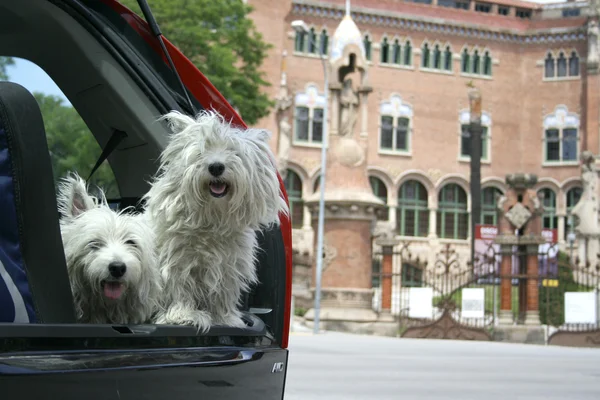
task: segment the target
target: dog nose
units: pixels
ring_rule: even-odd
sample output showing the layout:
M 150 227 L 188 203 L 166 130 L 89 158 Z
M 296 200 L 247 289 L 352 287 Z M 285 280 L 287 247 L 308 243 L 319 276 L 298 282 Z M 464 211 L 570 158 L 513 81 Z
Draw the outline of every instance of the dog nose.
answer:
M 110 274 L 115 278 L 119 278 L 123 276 L 125 274 L 126 270 L 126 266 L 124 263 L 120 262 L 111 262 L 108 267 Z
M 208 166 L 208 167 L 209 172 L 214 176 L 216 177 L 221 176 L 225 169 L 225 165 L 221 163 L 213 163 Z

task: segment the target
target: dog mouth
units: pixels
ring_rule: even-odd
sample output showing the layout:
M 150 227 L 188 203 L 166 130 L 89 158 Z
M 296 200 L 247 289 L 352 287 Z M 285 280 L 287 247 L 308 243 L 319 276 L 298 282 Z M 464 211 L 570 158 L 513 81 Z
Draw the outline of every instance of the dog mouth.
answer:
M 122 297 L 125 289 L 125 285 L 121 282 L 115 281 L 103 281 L 102 284 L 103 292 L 105 297 L 112 300 L 117 300 Z
M 225 182 L 221 180 L 212 180 L 209 184 L 209 191 L 211 195 L 212 196 L 216 198 L 220 198 L 225 196 L 228 193 L 229 189 L 229 185 Z

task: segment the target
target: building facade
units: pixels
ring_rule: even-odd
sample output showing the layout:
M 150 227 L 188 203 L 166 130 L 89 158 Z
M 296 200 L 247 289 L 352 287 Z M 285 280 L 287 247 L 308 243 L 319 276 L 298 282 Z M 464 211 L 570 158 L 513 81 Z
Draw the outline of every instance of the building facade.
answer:
M 451 243 L 467 257 L 470 236 L 469 145 L 467 126 L 469 122 L 468 84 L 473 84 L 481 90 L 483 100 L 482 181 L 481 223 L 496 224 L 496 194 L 506 192 L 505 175 L 516 172 L 535 173 L 539 178 L 535 189 L 544 194 L 543 228 L 557 229 L 559 241 L 565 246 L 570 224 L 568 214 L 582 194 L 579 158 L 582 150 L 600 153 L 599 128 L 598 13 L 596 4 L 580 1 L 543 5 L 516 0 L 482 1 L 462 0 L 353 0 L 351 16 L 361 31 L 372 91 L 368 105 L 368 147 L 366 167 L 374 194 L 386 203 L 388 210 L 378 218 L 402 240 L 409 240 L 428 258 L 443 244 Z M 283 162 L 294 227 L 294 242 L 299 251 L 312 253 L 314 246 L 310 214 L 304 204 L 319 186 L 324 100 L 324 76 L 319 55 L 321 48 L 328 54 L 332 35 L 344 15 L 344 2 L 340 0 L 248 0 L 254 8 L 252 16 L 258 29 L 273 46 L 264 65 L 273 99 L 278 99 L 279 109 L 257 124 L 274 132 L 272 146 Z M 295 20 L 304 20 L 311 30 L 307 34 L 296 33 L 290 24 Z

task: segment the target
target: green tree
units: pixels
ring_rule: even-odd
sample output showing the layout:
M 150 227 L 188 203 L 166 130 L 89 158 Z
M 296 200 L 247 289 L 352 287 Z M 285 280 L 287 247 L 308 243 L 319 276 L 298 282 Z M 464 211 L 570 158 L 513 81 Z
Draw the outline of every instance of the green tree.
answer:
M 12 58 L 8 57 L 0 57 L 0 81 L 7 80 L 8 80 L 8 76 L 6 71 L 6 67 L 14 64 L 14 60 Z
M 270 84 L 264 80 L 264 73 L 259 69 L 271 46 L 265 42 L 248 15 L 253 9 L 239 0 L 152 0 L 150 3 L 152 11 L 164 35 L 188 57 L 232 105 L 236 107 L 246 122 L 251 125 L 268 114 L 273 103 L 262 90 Z M 136 0 L 121 0 L 121 2 L 139 15 L 143 17 Z
M 77 172 L 82 178 L 87 179 L 101 152 L 101 148 L 83 120 L 72 106 L 65 105 L 60 97 L 35 92 L 34 95 L 40 107 L 42 113 L 52 165 L 54 179 L 55 183 L 69 172 Z M 105 161 L 95 173 L 91 182 L 104 190 L 108 198 L 118 197 L 118 190 L 115 179 L 109 164 Z

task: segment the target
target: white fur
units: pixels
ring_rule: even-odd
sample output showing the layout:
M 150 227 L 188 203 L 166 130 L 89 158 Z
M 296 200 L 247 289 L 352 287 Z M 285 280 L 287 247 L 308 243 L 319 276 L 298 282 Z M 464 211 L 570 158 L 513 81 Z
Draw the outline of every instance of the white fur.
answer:
M 213 112 L 202 112 L 195 119 L 176 112 L 172 112 L 164 116 L 174 133 L 161 156 L 161 168 L 147 196 L 147 213 L 156 234 L 159 264 L 165 285 L 164 307 L 157 319 L 157 323 L 194 325 L 201 331 L 206 331 L 211 325 L 244 326 L 238 307 L 241 293 L 258 281 L 254 265 L 257 248 L 256 230 L 279 223 L 279 212 L 289 213 L 287 205 L 282 196 L 272 153 L 268 143 L 270 134 L 263 130 L 234 128 Z M 215 198 L 210 194 L 209 185 L 214 178 L 207 169 L 209 165 L 218 162 L 226 166 L 220 180 L 227 183 L 229 189 L 225 197 Z
M 136 324 L 150 322 L 153 314 L 158 310 L 161 287 L 161 279 L 156 263 L 153 232 L 142 215 L 129 215 L 115 212 L 108 207 L 104 194 L 100 191 L 99 199 L 89 195 L 85 181 L 75 174 L 64 177 L 60 185 L 58 201 L 61 214 L 61 231 L 70 281 L 75 303 L 76 315 L 79 322 L 89 323 Z M 108 280 L 121 282 L 125 289 L 120 298 L 110 299 L 104 295 L 102 283 Z M 125 274 L 118 279 L 111 276 L 108 267 L 111 262 L 123 262 L 127 268 Z

